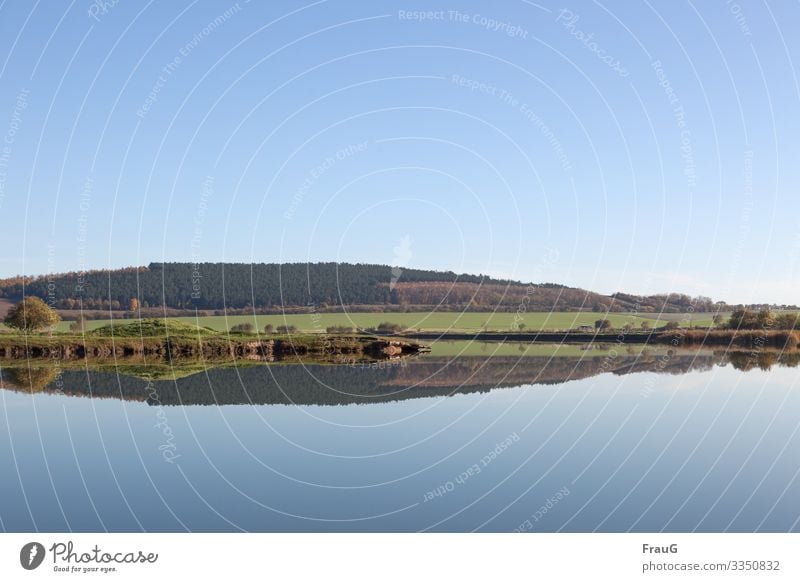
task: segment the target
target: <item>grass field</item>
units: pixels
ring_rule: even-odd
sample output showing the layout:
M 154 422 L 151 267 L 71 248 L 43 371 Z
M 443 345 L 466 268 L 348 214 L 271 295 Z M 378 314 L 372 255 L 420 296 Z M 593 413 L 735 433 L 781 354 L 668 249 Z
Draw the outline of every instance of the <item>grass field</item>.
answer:
M 183 317 L 174 319 L 187 323 L 196 324 L 219 331 L 225 331 L 235 324 L 252 322 L 261 332 L 268 323 L 274 326 L 293 325 L 303 332 L 324 332 L 327 326 L 375 327 L 382 322 L 393 322 L 412 329 L 436 331 L 510 331 L 515 318 L 516 313 L 448 312 L 420 313 L 388 313 L 318 314 L 235 316 Z M 529 312 L 521 315 L 526 331 L 547 330 L 565 330 L 574 328 L 579 325 L 591 325 L 602 316 L 596 313 L 582 312 Z M 631 321 L 638 328 L 644 320 L 654 327 L 662 326 L 666 321 L 675 320 L 687 327 L 690 321 L 693 326 L 712 326 L 712 320 L 709 314 L 667 314 L 660 320 L 654 315 L 614 313 L 607 317 L 616 329 Z M 108 324 L 110 320 L 92 320 L 87 323 L 87 329 L 94 329 Z M 69 322 L 61 322 L 56 331 L 68 331 Z
M 299 329 L 305 331 L 323 331 L 329 326 L 375 327 L 382 322 L 396 323 L 408 328 L 441 331 L 478 331 L 482 329 L 505 331 L 510 330 L 515 320 L 516 313 L 489 313 L 469 312 L 463 313 L 441 312 L 431 313 L 391 313 L 318 314 L 275 316 L 243 316 L 227 317 L 209 317 L 199 318 L 195 323 L 215 329 L 224 330 L 237 323 L 252 322 L 258 329 L 263 330 L 265 325 L 294 325 Z M 559 329 L 571 329 L 579 325 L 592 325 L 600 317 L 597 313 L 537 312 L 523 314 L 522 319 L 526 330 Z M 645 320 L 655 328 L 658 324 L 655 319 L 625 314 L 611 314 L 608 318 L 614 327 L 621 327 L 626 323 L 631 322 L 638 326 Z M 712 325 L 711 317 L 695 319 L 694 325 Z M 183 321 L 195 322 L 194 318 L 187 318 Z

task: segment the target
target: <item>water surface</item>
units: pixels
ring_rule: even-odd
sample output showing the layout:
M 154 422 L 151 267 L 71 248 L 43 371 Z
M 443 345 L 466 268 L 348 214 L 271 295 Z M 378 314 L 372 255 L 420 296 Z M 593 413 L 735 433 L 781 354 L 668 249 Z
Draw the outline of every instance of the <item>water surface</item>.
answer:
M 235 366 L 146 378 L 147 369 L 15 368 L 2 368 L 0 459 L 4 487 L 0 502 L 0 522 L 5 531 L 714 531 L 798 531 L 800 514 L 800 459 L 798 373 L 796 354 L 599 347 L 438 343 L 432 354 L 417 359 L 356 366 L 297 364 Z

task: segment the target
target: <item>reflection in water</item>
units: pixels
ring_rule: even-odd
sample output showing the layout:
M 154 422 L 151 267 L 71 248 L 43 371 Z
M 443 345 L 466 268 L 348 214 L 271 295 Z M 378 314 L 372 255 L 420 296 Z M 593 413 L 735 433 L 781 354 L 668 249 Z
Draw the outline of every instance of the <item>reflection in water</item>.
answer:
M 553 347 L 488 344 L 444 344 L 425 357 L 369 365 L 277 364 L 182 361 L 172 369 L 164 362 L 145 366 L 129 361 L 87 371 L 77 364 L 39 368 L 1 368 L 0 474 L 4 475 L 0 522 L 6 531 L 517 531 L 646 532 L 799 531 L 800 525 L 800 457 L 798 354 L 767 350 L 739 352 L 602 345 Z
M 307 404 L 326 405 L 363 404 L 488 391 L 527 385 L 554 385 L 608 373 L 619 375 L 642 373 L 681 374 L 729 365 L 738 370 L 768 370 L 774 366 L 796 367 L 800 361 L 800 352 L 784 353 L 772 350 L 739 351 L 685 350 L 644 351 L 637 353 L 618 353 L 612 350 L 590 356 L 461 356 L 455 357 L 429 356 L 407 360 L 353 365 L 295 364 L 213 368 L 205 369 L 202 363 L 192 362 L 183 375 L 180 367 L 172 368 L 173 377 L 156 381 L 147 378 L 150 369 L 146 367 L 111 368 L 87 371 L 59 371 L 53 367 L 4 368 L 0 372 L 3 387 L 14 390 L 121 399 L 163 405 L 284 404 Z M 158 394 L 157 402 L 151 396 L 152 392 Z M 487 345 L 481 345 L 480 350 L 488 350 Z
M 56 381 L 58 370 L 54 367 L 21 367 L 19 368 L 4 368 L 0 373 L 0 377 L 3 381 L 4 387 L 22 389 L 35 393 L 45 391 L 54 391 L 53 385 Z

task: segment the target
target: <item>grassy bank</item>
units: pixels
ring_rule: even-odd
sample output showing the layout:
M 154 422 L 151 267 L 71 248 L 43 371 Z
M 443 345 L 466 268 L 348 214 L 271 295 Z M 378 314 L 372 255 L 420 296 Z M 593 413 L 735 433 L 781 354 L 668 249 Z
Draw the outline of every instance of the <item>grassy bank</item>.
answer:
M 346 355 L 356 357 L 381 358 L 414 353 L 427 348 L 418 342 L 405 340 L 377 338 L 365 335 L 298 334 L 288 335 L 273 334 L 269 336 L 243 333 L 223 333 L 174 320 L 151 319 L 109 326 L 89 331 L 83 334 L 56 333 L 48 334 L 0 334 L 0 357 L 17 359 L 30 358 L 83 359 L 135 358 L 150 357 L 171 359 L 181 357 L 223 358 L 228 357 L 267 360 L 290 356 L 300 356 L 313 358 Z
M 263 330 L 269 324 L 276 328 L 281 325 L 294 326 L 302 333 L 322 333 L 327 327 L 340 326 L 365 329 L 375 327 L 384 322 L 396 323 L 408 329 L 427 331 L 458 331 L 462 332 L 493 331 L 509 331 L 516 323 L 516 313 L 466 312 L 349 313 L 317 313 L 309 312 L 304 314 L 274 315 L 245 315 L 166 318 L 170 321 L 176 321 L 220 332 L 229 330 L 232 326 L 247 323 L 253 324 L 257 330 Z M 530 312 L 519 315 L 526 331 L 553 330 L 567 330 L 583 325 L 593 325 L 596 320 L 603 318 L 602 314 L 591 312 Z M 653 328 L 659 327 L 670 321 L 676 321 L 683 326 L 712 326 L 711 314 L 698 313 L 690 314 L 643 314 L 611 313 L 606 317 L 614 328 L 621 328 L 628 323 L 639 329 L 643 322 Z M 93 330 L 111 324 L 111 319 L 86 321 L 86 329 Z M 70 321 L 63 321 L 55 329 L 59 332 L 68 332 Z M 132 320 L 116 320 L 124 326 Z

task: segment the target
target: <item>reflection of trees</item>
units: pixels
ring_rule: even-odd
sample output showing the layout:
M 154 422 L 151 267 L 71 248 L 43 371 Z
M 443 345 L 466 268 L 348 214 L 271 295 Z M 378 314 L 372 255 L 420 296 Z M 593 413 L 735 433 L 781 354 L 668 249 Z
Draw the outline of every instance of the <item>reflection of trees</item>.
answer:
M 787 353 L 784 353 L 780 359 L 781 364 L 787 367 L 797 367 L 800 362 L 800 352 L 791 352 Z
M 734 369 L 742 371 L 748 371 L 755 367 L 756 359 L 752 352 L 732 352 L 727 356 Z
M 774 366 L 778 362 L 779 356 L 777 352 L 768 351 L 759 353 L 757 360 L 759 368 L 763 370 L 768 370 Z
M 702 356 L 674 356 L 666 368 L 654 357 L 619 356 L 609 368 L 607 357 L 527 357 L 507 356 L 487 357 L 469 356 L 454 358 L 424 357 L 400 365 L 388 362 L 381 366 L 292 365 L 256 366 L 241 368 L 219 368 L 173 380 L 144 380 L 127 374 L 97 371 L 63 372 L 58 393 L 95 397 L 145 401 L 154 389 L 163 405 L 198 404 L 303 404 L 324 405 L 363 404 L 488 391 L 527 385 L 554 385 L 607 373 L 625 374 L 647 371 L 670 373 L 708 368 L 723 358 L 706 351 Z
M 797 366 L 800 355 L 795 353 L 787 354 L 781 354 L 780 352 L 769 350 L 764 350 L 760 351 L 745 351 L 729 352 L 728 358 L 734 368 L 741 371 L 748 371 L 757 368 L 765 371 L 769 370 L 777 364 L 785 365 L 791 367 Z
M 41 368 L 21 368 L 11 369 L 7 368 L 3 369 L 2 376 L 4 381 L 13 386 L 22 389 L 26 389 L 32 392 L 41 392 L 57 378 L 58 370 L 52 367 L 49 368 L 43 367 Z
M 299 404 L 326 405 L 363 404 L 488 391 L 519 386 L 558 384 L 605 374 L 627 375 L 645 372 L 676 375 L 707 370 L 731 363 L 736 370 L 769 369 L 777 365 L 800 366 L 800 351 L 785 352 L 766 350 L 723 351 L 678 351 L 666 353 L 646 350 L 640 355 L 620 354 L 613 358 L 597 355 L 585 357 L 505 356 L 422 357 L 406 362 L 385 362 L 382 366 L 302 365 L 287 364 L 230 368 L 208 368 L 188 360 L 172 369 L 169 380 L 161 380 L 156 376 L 147 381 L 140 377 L 145 373 L 153 374 L 155 367 L 130 366 L 117 368 L 117 372 L 91 371 L 65 371 L 60 378 L 58 394 L 141 401 L 146 401 L 154 389 L 162 405 L 277 404 Z M 54 391 L 57 368 L 23 368 L 2 370 L 3 383 L 14 390 Z M 205 373 L 190 373 L 199 369 Z

